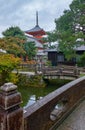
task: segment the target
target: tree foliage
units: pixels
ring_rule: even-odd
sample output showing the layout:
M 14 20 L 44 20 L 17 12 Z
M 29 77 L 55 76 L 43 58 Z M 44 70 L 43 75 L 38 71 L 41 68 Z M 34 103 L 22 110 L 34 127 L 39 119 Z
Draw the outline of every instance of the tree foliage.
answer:
M 33 58 L 31 57 L 35 56 L 36 52 L 36 48 L 34 43 L 30 44 L 31 43 L 27 41 L 27 38 L 22 30 L 18 27 L 11 27 L 9 28 L 3 32 L 4 38 L 0 39 L 0 48 L 4 49 L 8 52 L 6 53 L 13 54 L 16 56 L 21 56 L 25 57 L 28 56 L 29 58 Z
M 5 37 L 7 38 L 1 38 L 0 41 L 0 48 L 5 49 L 3 50 L 7 50 L 5 51 L 10 54 L 14 54 L 16 56 L 25 55 L 26 53 L 23 47 L 24 41 L 23 41 L 19 38 L 9 37 Z
M 33 58 L 33 56 L 34 58 L 37 52 L 37 49 L 34 42 L 27 42 L 24 44 L 24 48 L 28 57 L 29 60 L 32 60 Z
M 9 78 L 9 76 L 12 70 L 16 68 L 17 68 L 18 64 L 20 63 L 20 59 L 19 58 L 15 58 L 14 56 L 10 54 L 6 54 L 0 53 L 0 80 L 2 81 L 0 81 L 2 84 L 6 82 L 7 82 L 7 78 Z
M 74 55 L 75 58 L 75 48 L 81 46 L 83 44 L 85 44 L 85 0 L 72 0 L 74 1 L 70 4 L 70 8 L 69 10 L 65 10 L 63 15 L 58 19 L 55 20 L 56 26 L 56 30 L 58 38 L 59 44 L 60 42 L 59 46 L 59 49 L 64 52 L 65 55 L 67 59 L 71 59 Z M 78 40 L 79 39 L 81 40 Z
M 57 32 L 58 30 L 59 32 L 72 30 L 72 29 L 73 15 L 71 11 L 69 10 L 65 10 L 64 13 L 59 19 L 55 20 Z
M 24 33 L 19 27 L 15 26 L 16 27 L 10 27 L 3 32 L 1 33 L 6 37 L 11 37 L 9 36 L 13 37 L 17 37 L 21 39 L 26 39 L 26 35 L 25 37 Z
M 85 51 L 79 59 L 78 62 L 78 66 L 81 66 L 85 67 Z
M 57 36 L 55 31 L 51 32 L 47 32 L 47 37 L 44 37 L 43 40 L 46 44 L 47 43 L 49 44 L 47 45 L 44 44 L 44 48 L 51 48 L 49 49 L 54 48 L 56 47 L 52 45 L 52 42 L 55 42 L 57 40 Z

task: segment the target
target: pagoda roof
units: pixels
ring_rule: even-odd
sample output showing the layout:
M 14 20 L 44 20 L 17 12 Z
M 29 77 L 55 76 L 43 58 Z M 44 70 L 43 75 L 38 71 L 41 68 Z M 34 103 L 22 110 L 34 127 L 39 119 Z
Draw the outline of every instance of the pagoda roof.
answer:
M 36 12 L 36 23 L 35 27 L 29 30 L 25 31 L 25 33 L 30 34 L 34 36 L 39 35 L 39 36 L 46 35 L 46 32 L 39 26 L 38 21 L 38 12 Z
M 45 31 L 41 28 L 40 29 L 39 25 L 36 25 L 35 27 L 29 30 L 25 31 L 26 33 L 34 35 L 33 34 L 37 35 L 35 34 L 39 34 L 46 35 Z

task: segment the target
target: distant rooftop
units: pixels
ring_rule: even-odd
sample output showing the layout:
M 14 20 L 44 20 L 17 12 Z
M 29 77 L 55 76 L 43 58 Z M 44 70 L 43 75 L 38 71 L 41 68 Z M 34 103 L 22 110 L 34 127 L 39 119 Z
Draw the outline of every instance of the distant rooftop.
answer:
M 48 49 L 45 51 L 50 52 L 55 52 L 59 51 L 58 44 L 55 44 L 55 48 L 53 49 Z M 75 47 L 75 50 L 78 51 L 85 51 L 85 45 L 82 45 L 78 47 Z M 57 43 L 57 42 L 56 41 L 56 43 Z

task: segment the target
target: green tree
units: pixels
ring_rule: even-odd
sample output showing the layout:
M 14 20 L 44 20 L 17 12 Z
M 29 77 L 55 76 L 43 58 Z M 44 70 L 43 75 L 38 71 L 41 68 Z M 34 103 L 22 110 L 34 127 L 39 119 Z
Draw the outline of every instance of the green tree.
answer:
M 2 33 L 4 36 L 5 37 L 1 40 L 3 40 L 6 47 L 5 48 L 7 52 L 15 55 L 16 56 L 24 55 L 22 56 L 24 56 L 26 52 L 25 52 L 24 48 L 24 44 L 26 41 L 27 40 L 25 34 L 24 33 L 19 27 L 15 26 L 16 27 L 10 27 L 3 32 Z
M 19 27 L 15 26 L 16 27 L 10 27 L 3 32 L 1 33 L 6 37 L 11 37 L 9 36 L 13 37 L 17 37 L 22 39 L 26 39 L 26 35 L 25 37 L 24 33 Z
M 24 57 L 28 56 L 30 59 L 34 56 L 35 56 L 36 52 L 35 54 L 36 50 L 36 48 L 34 43 L 30 44 L 31 43 L 28 44 L 27 38 L 22 30 L 18 27 L 11 27 L 9 28 L 3 32 L 4 38 L 4 42 L 2 46 L 5 48 L 8 53 L 13 54 L 16 56 L 20 56 L 20 55 Z
M 24 44 L 24 48 L 28 57 L 29 60 L 32 60 L 33 58 L 33 56 L 34 58 L 37 52 L 37 49 L 34 42 L 27 42 Z
M 51 48 L 49 49 L 54 48 L 56 47 L 52 45 L 52 42 L 55 42 L 57 40 L 57 36 L 55 31 L 51 32 L 47 32 L 46 35 L 47 33 L 47 37 L 45 37 L 44 36 L 43 41 L 48 43 L 48 47 L 47 45 L 44 45 L 44 48 Z
M 70 6 L 70 9 L 69 10 L 65 10 L 63 15 L 58 19 L 55 20 L 56 25 L 56 29 L 58 40 L 60 44 L 59 43 L 59 48 L 65 55 L 67 59 L 71 59 L 74 55 L 75 58 L 75 48 L 81 46 L 83 44 L 85 44 L 85 0 L 73 0 L 73 1 Z M 79 38 L 80 40 L 80 41 L 78 40 Z
M 69 10 L 65 10 L 63 15 L 58 19 L 55 19 L 56 27 L 57 32 L 61 32 L 60 33 L 63 31 L 68 31 L 68 30 L 72 31 L 73 15 L 73 13 Z
M 3 50 L 7 50 L 5 51 L 10 54 L 14 54 L 16 56 L 25 55 L 26 53 L 23 47 L 22 48 L 23 43 L 21 39 L 20 38 L 8 37 L 6 38 L 0 38 L 0 48 L 5 49 Z
M 85 51 L 82 56 L 79 58 L 78 62 L 78 66 L 82 66 L 85 67 Z

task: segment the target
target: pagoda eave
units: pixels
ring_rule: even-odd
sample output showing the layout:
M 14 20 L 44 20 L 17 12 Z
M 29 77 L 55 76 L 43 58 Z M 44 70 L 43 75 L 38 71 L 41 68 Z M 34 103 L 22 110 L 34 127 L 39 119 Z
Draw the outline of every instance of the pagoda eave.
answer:
M 26 32 L 26 33 L 31 35 L 36 36 L 46 35 L 46 33 L 42 30 L 38 31 L 30 32 Z

